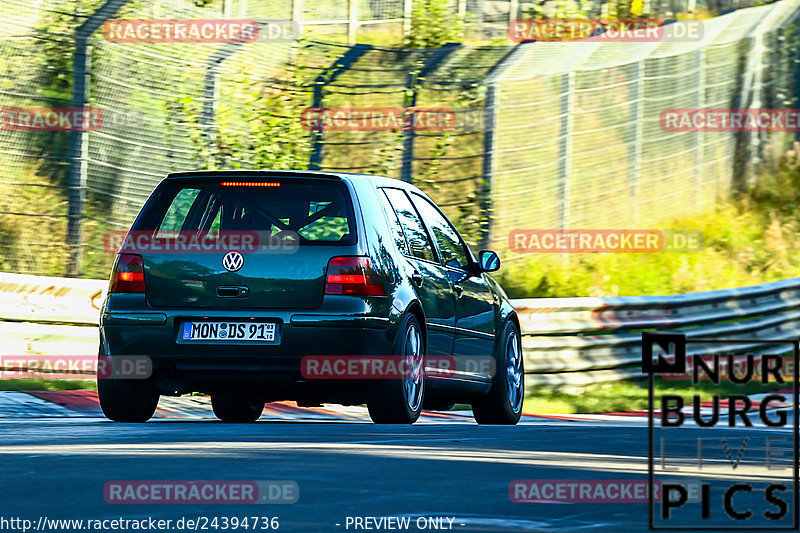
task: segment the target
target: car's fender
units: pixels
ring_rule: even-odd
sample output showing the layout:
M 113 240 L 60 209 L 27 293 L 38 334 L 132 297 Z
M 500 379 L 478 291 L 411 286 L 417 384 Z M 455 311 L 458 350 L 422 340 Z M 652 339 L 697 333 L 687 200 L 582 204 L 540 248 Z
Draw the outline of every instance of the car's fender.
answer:
M 495 311 L 495 330 L 499 336 L 508 320 L 511 320 L 520 328 L 518 316 L 506 293 L 498 282 L 488 275 L 484 274 L 486 280 L 492 291 L 497 295 Z

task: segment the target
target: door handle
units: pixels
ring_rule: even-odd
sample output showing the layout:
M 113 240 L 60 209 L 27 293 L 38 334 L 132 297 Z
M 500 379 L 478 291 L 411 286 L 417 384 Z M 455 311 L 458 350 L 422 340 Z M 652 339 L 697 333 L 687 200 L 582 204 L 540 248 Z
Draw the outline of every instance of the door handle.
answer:
M 454 290 L 458 299 L 459 298 L 463 295 L 463 287 L 459 284 L 454 284 Z
M 412 280 L 417 286 L 421 286 L 423 282 L 423 278 L 422 276 L 419 272 L 415 270 L 412 274 L 411 277 Z

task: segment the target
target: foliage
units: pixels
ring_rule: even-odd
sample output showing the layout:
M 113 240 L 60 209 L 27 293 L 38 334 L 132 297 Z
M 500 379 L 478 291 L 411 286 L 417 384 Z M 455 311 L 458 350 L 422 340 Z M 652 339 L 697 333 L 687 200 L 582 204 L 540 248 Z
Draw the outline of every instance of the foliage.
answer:
M 73 390 L 96 390 L 96 379 L 76 380 L 42 379 L 4 379 L 0 381 L 0 390 L 7 391 L 50 391 Z
M 800 158 L 800 145 L 796 145 L 774 172 L 766 172 L 758 178 L 755 188 L 704 214 L 675 220 L 663 225 L 661 229 L 698 230 L 703 234 L 703 247 L 701 251 L 682 253 L 610 254 L 541 254 L 506 263 L 498 278 L 511 297 L 554 297 L 676 294 L 751 285 L 800 276 Z
M 203 124 L 201 104 L 188 95 L 177 99 L 170 104 L 178 115 L 183 115 L 191 126 L 191 140 L 197 151 L 200 169 L 215 169 L 220 168 L 294 170 L 307 168 L 312 148 L 311 133 L 304 128 L 299 118 L 303 109 L 307 106 L 307 92 L 275 89 L 275 83 L 284 88 L 303 86 L 301 68 L 294 65 L 288 65 L 286 80 L 266 80 L 244 73 L 237 81 L 237 93 L 245 95 L 243 105 L 234 109 L 230 107 L 220 109 L 213 125 Z
M 552 2 L 532 3 L 523 8 L 524 18 L 589 18 L 592 4 L 591 0 L 556 0 Z
M 410 29 L 405 38 L 405 46 L 413 48 L 430 48 L 439 47 L 450 42 L 462 42 L 464 38 L 465 22 L 454 13 L 450 0 L 417 0 L 413 3 L 411 16 Z

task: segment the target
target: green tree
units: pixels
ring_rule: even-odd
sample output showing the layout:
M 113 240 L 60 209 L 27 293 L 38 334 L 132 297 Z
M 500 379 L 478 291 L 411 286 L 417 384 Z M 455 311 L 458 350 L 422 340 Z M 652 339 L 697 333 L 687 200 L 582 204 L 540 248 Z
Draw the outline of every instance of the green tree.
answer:
M 415 0 L 412 8 L 410 30 L 405 39 L 405 46 L 413 48 L 430 48 L 439 47 L 449 42 L 463 42 L 465 27 L 465 22 L 454 13 L 450 0 Z

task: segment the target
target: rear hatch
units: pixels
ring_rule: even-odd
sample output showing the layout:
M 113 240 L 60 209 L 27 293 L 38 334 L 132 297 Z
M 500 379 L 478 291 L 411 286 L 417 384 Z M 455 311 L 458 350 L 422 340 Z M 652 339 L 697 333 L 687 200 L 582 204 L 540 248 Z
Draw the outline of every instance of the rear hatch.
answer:
M 264 309 L 282 308 L 311 309 L 321 305 L 325 287 L 325 271 L 329 258 L 340 255 L 354 255 L 357 238 L 353 204 L 346 184 L 337 178 L 249 177 L 216 175 L 212 177 L 166 179 L 151 196 L 128 237 L 122 252 L 138 253 L 144 258 L 146 294 L 150 307 L 169 307 L 229 309 L 245 308 Z

